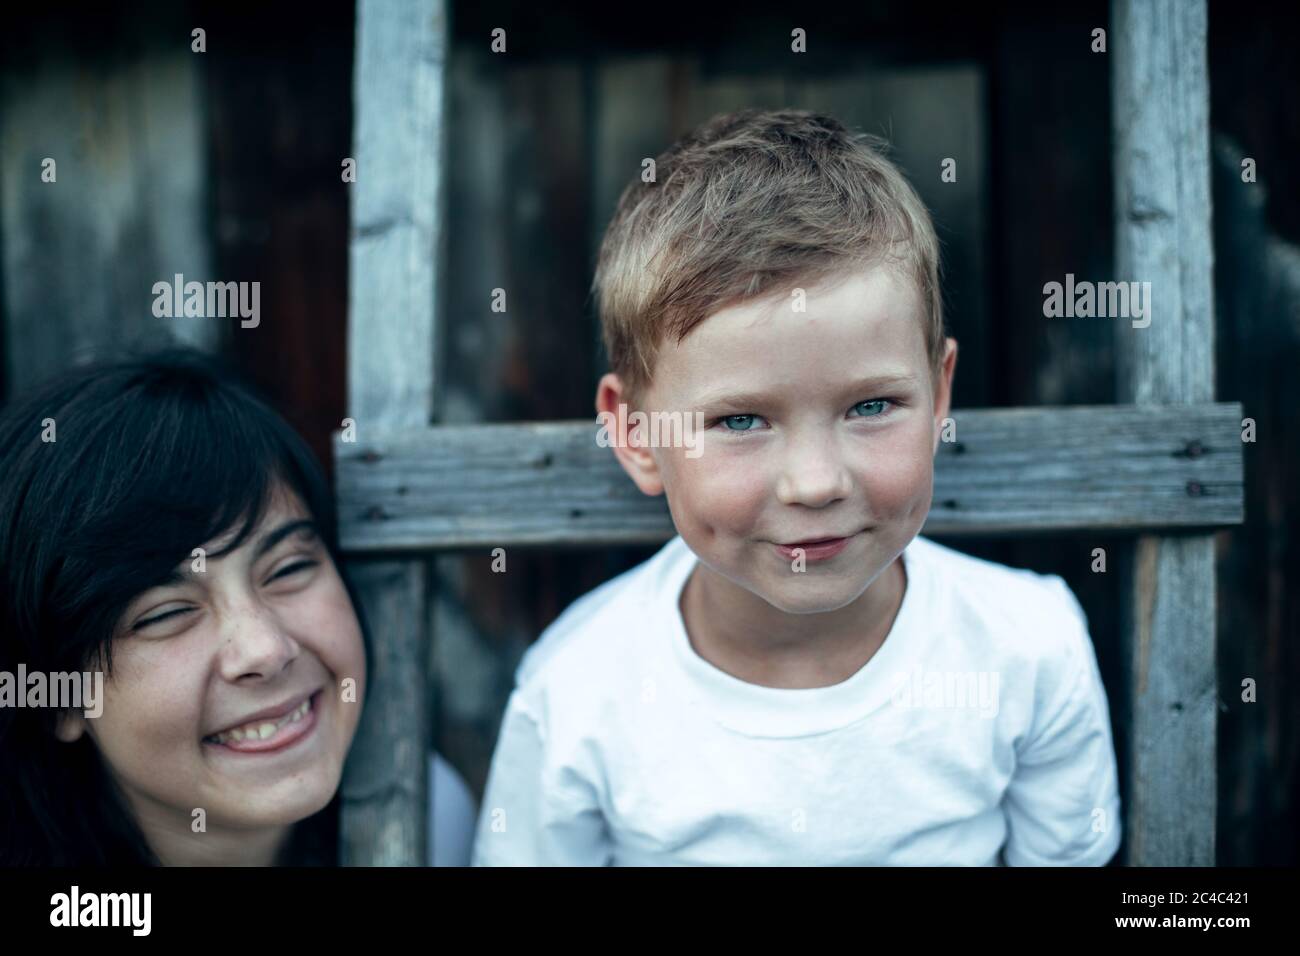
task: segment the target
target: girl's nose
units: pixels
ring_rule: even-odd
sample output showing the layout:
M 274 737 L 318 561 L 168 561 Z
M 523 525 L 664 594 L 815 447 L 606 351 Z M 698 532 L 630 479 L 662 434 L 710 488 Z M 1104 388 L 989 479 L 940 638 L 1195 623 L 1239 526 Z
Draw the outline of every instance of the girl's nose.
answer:
M 262 609 L 249 608 L 240 612 L 225 630 L 222 652 L 222 675 L 232 682 L 251 675 L 266 677 L 278 674 L 298 655 L 299 647 L 275 615 Z

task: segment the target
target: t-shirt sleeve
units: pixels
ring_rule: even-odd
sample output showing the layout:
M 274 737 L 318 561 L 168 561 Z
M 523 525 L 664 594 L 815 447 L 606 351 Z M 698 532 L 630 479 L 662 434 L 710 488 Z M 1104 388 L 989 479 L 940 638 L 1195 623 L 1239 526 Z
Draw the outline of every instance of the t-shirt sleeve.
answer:
M 1106 696 L 1083 611 L 1063 581 L 1054 576 L 1051 583 L 1063 592 L 1069 610 L 1057 619 L 1066 630 L 1064 651 L 1042 665 L 1043 687 L 1041 698 L 1036 692 L 1036 711 L 1029 731 L 1016 747 L 1016 768 L 1002 799 L 1008 834 L 1001 855 L 1009 866 L 1101 866 L 1113 857 L 1120 843 L 1121 826 L 1116 764 Z
M 490 769 L 476 832 L 473 855 L 474 866 L 596 866 L 609 864 L 612 853 L 594 787 L 570 768 L 551 766 L 544 727 L 524 706 L 517 688 L 508 703 Z

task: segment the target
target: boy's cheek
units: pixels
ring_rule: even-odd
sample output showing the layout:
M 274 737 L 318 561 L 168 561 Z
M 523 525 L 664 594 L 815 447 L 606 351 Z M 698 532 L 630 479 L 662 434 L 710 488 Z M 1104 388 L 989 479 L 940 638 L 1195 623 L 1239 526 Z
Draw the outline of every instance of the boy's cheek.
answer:
M 698 520 L 703 519 L 722 528 L 745 530 L 762 511 L 766 492 L 762 470 L 751 463 L 744 468 L 722 455 L 704 456 L 674 463 L 670 472 L 665 472 L 665 484 L 673 514 L 686 513 Z
M 932 494 L 933 478 L 933 464 L 923 449 L 900 448 L 891 452 L 873 455 L 872 461 L 859 463 L 857 483 L 864 497 L 867 513 L 882 524 L 909 524 L 924 521 Z

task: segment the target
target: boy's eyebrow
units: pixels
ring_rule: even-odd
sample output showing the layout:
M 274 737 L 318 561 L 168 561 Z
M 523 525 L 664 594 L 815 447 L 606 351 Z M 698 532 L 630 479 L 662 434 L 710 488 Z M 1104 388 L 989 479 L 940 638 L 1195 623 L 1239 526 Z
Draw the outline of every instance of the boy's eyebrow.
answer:
M 894 372 L 890 371 L 858 380 L 845 387 L 844 392 L 855 394 L 866 394 L 883 390 L 910 386 L 916 382 L 916 376 L 909 372 Z M 705 393 L 694 400 L 691 404 L 698 405 L 706 405 L 726 403 L 740 405 L 756 405 L 768 403 L 772 397 L 759 392 L 736 392 L 724 389 L 716 389 Z
M 254 561 L 260 558 L 289 536 L 304 529 L 311 529 L 313 533 L 317 533 L 316 522 L 311 519 L 298 519 L 289 521 L 264 535 L 258 544 L 254 554 Z M 195 576 L 187 565 L 184 569 L 173 568 L 157 586 L 181 585 Z

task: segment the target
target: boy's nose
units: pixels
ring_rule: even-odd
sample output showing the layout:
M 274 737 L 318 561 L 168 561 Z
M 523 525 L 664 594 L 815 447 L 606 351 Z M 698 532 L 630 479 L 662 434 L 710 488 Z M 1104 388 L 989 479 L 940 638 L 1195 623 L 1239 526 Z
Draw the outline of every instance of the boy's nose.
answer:
M 849 496 L 852 482 L 838 449 L 833 442 L 804 443 L 791 446 L 785 458 L 777 485 L 778 500 L 783 504 L 796 504 L 811 507 L 821 507 Z

